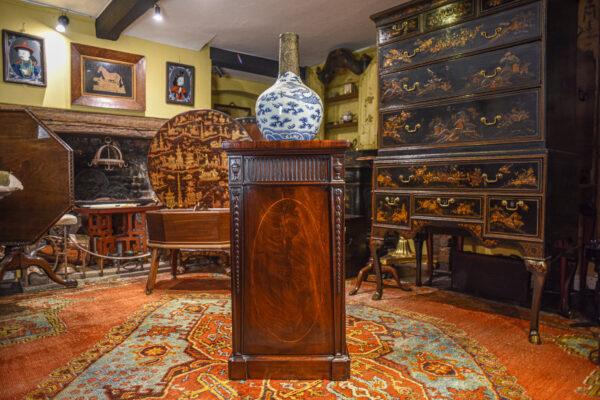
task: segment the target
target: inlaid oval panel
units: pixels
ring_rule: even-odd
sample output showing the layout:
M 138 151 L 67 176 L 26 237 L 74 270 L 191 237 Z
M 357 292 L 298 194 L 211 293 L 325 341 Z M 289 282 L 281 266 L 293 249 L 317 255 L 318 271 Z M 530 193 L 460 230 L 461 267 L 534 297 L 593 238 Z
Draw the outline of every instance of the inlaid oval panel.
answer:
M 313 239 L 321 236 L 317 223 L 311 211 L 301 202 L 287 197 L 273 203 L 263 215 L 253 241 L 249 275 L 251 287 L 266 288 L 277 286 L 273 291 L 267 289 L 255 294 L 252 299 L 255 323 L 279 341 L 291 343 L 299 342 L 309 334 L 321 316 L 322 308 L 321 282 L 317 279 L 319 270 L 328 262 L 328 253 L 324 247 L 329 244 Z

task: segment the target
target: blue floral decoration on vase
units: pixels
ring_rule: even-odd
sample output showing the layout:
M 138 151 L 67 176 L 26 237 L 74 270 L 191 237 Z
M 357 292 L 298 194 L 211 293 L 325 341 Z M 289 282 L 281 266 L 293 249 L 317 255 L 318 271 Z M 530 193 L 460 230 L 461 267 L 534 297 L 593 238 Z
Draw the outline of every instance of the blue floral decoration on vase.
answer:
M 255 109 L 258 126 L 264 138 L 271 141 L 280 140 L 312 140 L 316 135 L 321 125 L 323 114 L 323 105 L 319 96 L 302 82 L 300 78 L 292 72 L 287 72 L 278 78 L 275 84 L 262 93 L 258 98 Z

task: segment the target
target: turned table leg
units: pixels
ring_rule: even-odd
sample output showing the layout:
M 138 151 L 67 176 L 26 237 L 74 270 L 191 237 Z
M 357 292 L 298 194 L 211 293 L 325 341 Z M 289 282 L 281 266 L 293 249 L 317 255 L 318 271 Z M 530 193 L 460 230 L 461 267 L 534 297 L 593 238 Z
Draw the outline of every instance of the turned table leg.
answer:
M 379 260 L 379 251 L 383 244 L 379 241 L 373 240 L 371 242 L 370 248 L 373 261 L 373 268 L 375 272 L 376 278 L 376 291 L 372 297 L 373 300 L 377 300 L 381 299 L 383 290 L 381 268 Z
M 151 294 L 155 284 L 158 267 L 159 261 L 159 248 L 153 248 L 151 254 L 151 263 L 148 277 L 146 287 L 146 293 L 147 295 Z
M 433 262 L 434 259 L 433 254 L 434 250 L 433 243 L 433 235 L 430 229 L 427 232 L 427 258 L 428 278 L 427 285 L 430 286 L 432 285 L 433 277 L 433 267 L 434 269 Z
M 416 262 L 416 278 L 415 282 L 416 286 L 422 286 L 422 257 L 423 239 L 423 235 L 416 235 L 414 239 L 415 248 Z
M 547 271 L 547 265 L 545 261 L 525 259 L 525 263 L 527 270 L 531 272 L 533 284 L 533 290 L 530 314 L 530 322 L 529 341 L 534 344 L 541 344 L 541 340 L 538 328 L 539 324 L 539 312 L 540 310 L 542 293 Z
M 19 246 L 7 246 L 5 252 L 6 253 L 4 257 L 0 262 L 0 277 L 2 277 L 6 271 L 20 269 L 23 271 L 30 266 L 36 266 L 41 268 L 48 276 L 51 279 L 57 283 L 69 287 L 76 287 L 79 283 L 74 280 L 64 280 L 57 276 L 46 260 L 42 258 L 33 256 L 29 256 L 23 253 L 23 248 Z
M 178 263 L 179 249 L 171 249 L 171 272 L 174 280 L 175 279 L 177 278 L 177 269 Z
M 369 274 L 373 268 L 373 256 L 371 256 L 368 261 L 366 265 L 359 271 L 354 289 L 349 292 L 350 297 L 351 296 L 356 295 L 362 283 Z

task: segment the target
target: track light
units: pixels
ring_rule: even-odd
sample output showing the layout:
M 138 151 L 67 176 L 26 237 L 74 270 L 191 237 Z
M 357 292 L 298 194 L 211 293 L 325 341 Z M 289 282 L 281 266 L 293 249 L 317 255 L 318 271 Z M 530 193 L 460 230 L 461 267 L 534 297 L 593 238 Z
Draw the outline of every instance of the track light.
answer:
M 160 7 L 157 5 L 159 4 L 155 4 L 154 11 L 153 19 L 157 21 L 162 21 L 163 17 L 162 16 Z
M 57 24 L 55 29 L 59 32 L 64 33 L 66 30 L 66 28 L 69 24 L 69 18 L 65 15 L 60 15 L 58 19 L 58 24 Z

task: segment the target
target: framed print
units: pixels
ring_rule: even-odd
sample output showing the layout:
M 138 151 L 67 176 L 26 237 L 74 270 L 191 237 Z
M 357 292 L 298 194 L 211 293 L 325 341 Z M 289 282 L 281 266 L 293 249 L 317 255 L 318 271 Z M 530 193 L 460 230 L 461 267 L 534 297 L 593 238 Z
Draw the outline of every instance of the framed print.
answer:
M 145 56 L 137 55 L 75 43 L 71 43 L 71 104 L 134 110 L 145 110 L 146 103 L 145 92 Z
M 194 106 L 194 95 L 195 73 L 194 66 L 187 65 L 170 62 L 166 62 L 166 103 L 179 104 Z
M 3 30 L 3 51 L 4 81 L 7 82 L 27 84 L 37 86 L 46 86 L 46 68 L 44 39 L 40 37 L 34 36 L 19 32 Z

